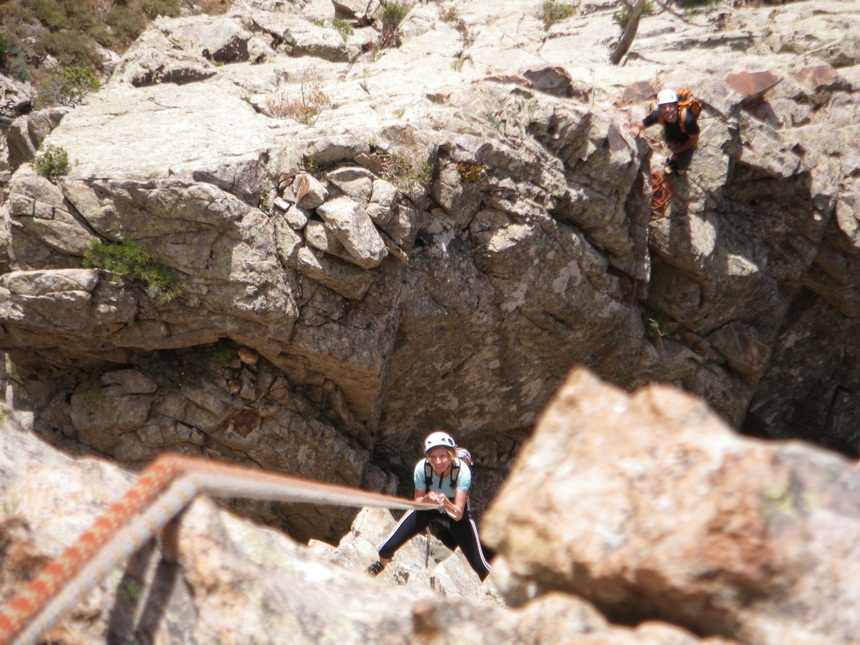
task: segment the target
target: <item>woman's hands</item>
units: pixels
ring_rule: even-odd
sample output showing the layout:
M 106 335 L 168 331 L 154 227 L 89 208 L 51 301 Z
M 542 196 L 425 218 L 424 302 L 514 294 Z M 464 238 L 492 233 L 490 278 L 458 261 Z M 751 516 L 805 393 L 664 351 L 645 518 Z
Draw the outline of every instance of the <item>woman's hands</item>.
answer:
M 448 501 L 444 493 L 437 491 L 428 491 L 420 493 L 416 490 L 415 501 L 422 502 L 433 503 L 439 505 L 440 507 L 444 507 L 445 502 Z
M 446 496 L 443 493 L 435 491 L 429 491 L 425 497 L 429 499 L 426 500 L 441 505 L 439 506 L 443 506 L 448 500 Z
M 468 495 L 468 491 L 457 490 L 453 502 L 440 491 L 420 491 L 416 488 L 414 494 L 414 500 L 418 502 L 427 502 L 437 504 L 440 510 L 444 512 L 455 521 L 459 521 L 463 517 Z
M 455 521 L 461 519 L 463 515 L 463 509 L 465 505 L 466 492 L 462 491 L 457 491 L 457 495 L 454 502 L 447 498 L 444 493 L 437 491 L 428 491 L 420 497 L 416 496 L 416 501 L 433 503 L 438 504 L 439 508 Z

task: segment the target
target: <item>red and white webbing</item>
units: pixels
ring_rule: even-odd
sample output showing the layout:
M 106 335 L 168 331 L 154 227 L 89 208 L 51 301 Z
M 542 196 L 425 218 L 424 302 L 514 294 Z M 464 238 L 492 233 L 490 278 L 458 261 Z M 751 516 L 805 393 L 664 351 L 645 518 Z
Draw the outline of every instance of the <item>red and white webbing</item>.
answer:
M 0 645 L 19 645 L 32 644 L 113 570 L 154 537 L 198 495 L 203 494 L 218 497 L 240 497 L 252 499 L 361 507 L 366 506 L 424 510 L 437 508 L 435 504 L 419 503 L 391 496 L 199 459 L 169 454 L 160 457 L 142 474 L 134 486 L 53 562 L 46 567 L 0 610 Z

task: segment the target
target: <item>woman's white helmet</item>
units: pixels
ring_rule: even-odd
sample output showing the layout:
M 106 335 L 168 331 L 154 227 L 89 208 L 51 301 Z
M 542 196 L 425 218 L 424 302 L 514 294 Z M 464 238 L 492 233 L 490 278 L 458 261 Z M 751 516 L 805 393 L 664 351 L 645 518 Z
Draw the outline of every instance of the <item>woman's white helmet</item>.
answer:
M 679 99 L 677 94 L 674 90 L 670 89 L 662 89 L 658 94 L 657 101 L 658 105 L 662 105 L 666 104 L 677 103 Z
M 424 450 L 425 454 L 435 447 L 444 447 L 453 449 L 456 448 L 456 443 L 450 435 L 441 431 L 435 431 L 426 437 L 424 444 Z

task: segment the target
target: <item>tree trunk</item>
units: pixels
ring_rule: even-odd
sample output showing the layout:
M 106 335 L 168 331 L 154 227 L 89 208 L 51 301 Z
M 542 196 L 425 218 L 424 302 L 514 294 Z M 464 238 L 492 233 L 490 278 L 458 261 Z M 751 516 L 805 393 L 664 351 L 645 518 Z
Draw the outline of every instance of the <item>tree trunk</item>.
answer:
M 645 4 L 645 0 L 638 0 L 630 10 L 630 14 L 621 37 L 610 57 L 610 62 L 617 66 L 628 52 L 637 33 L 639 23 Z

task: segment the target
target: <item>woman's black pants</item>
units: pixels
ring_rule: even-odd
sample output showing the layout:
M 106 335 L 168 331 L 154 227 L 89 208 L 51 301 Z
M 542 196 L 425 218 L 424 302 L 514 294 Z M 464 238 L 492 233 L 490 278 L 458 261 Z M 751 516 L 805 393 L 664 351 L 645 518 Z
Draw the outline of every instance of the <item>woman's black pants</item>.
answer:
M 392 558 L 395 552 L 409 540 L 426 530 L 431 520 L 440 516 L 446 520 L 449 529 L 457 545 L 461 550 L 469 563 L 482 581 L 488 576 L 491 568 L 485 557 L 478 534 L 477 525 L 467 508 L 462 518 L 456 521 L 446 515 L 434 510 L 422 511 L 408 511 L 401 519 L 397 526 L 378 551 L 380 557 L 387 559 Z

